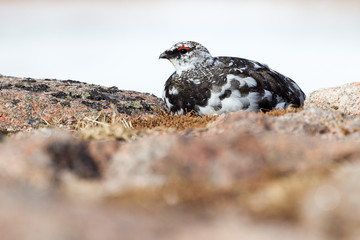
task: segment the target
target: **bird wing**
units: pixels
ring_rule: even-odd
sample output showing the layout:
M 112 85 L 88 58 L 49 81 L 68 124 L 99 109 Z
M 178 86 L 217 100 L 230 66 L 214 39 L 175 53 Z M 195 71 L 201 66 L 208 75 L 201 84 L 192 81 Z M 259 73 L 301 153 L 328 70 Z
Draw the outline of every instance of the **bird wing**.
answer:
M 225 57 L 218 57 L 217 59 L 224 64 L 224 69 L 227 73 L 227 77 L 232 76 L 245 80 L 247 84 L 240 85 L 239 88 L 240 93 L 245 94 L 251 92 L 258 92 L 259 98 L 259 108 L 270 110 L 278 107 L 284 108 L 291 104 L 297 107 L 303 106 L 305 95 L 298 85 L 293 80 L 271 69 L 266 65 L 258 62 L 241 58 Z M 283 106 L 277 105 L 282 104 Z

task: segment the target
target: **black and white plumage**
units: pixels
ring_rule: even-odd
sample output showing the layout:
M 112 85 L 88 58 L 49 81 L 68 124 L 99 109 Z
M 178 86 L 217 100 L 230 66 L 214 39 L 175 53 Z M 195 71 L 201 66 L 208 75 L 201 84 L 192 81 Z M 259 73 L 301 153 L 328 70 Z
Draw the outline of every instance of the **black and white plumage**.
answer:
M 258 62 L 240 58 L 230 57 L 213 57 L 205 47 L 198 43 L 190 41 L 186 41 L 177 43 L 160 55 L 160 58 L 168 59 L 174 66 L 176 70 L 165 83 L 165 89 L 163 95 L 164 100 L 171 111 L 181 115 L 192 110 L 197 112 L 201 115 L 210 115 L 241 110 L 252 111 L 267 111 L 273 109 L 284 109 L 290 105 L 295 107 L 299 107 L 303 105 L 305 99 L 305 95 L 298 85 L 291 79 L 271 69 L 267 66 Z

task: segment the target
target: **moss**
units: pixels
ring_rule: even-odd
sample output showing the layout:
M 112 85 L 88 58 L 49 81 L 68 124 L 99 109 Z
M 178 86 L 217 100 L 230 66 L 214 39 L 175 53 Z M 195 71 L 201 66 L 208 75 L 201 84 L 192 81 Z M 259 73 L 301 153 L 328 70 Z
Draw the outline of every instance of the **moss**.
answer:
M 217 117 L 216 115 L 212 116 L 201 116 L 193 112 L 186 113 L 186 115 L 176 115 L 172 113 L 168 113 L 161 111 L 157 111 L 158 115 L 154 117 L 149 117 L 145 118 L 139 117 L 130 121 L 135 129 L 166 129 L 173 128 L 179 130 L 199 128 L 205 128 L 209 123 L 214 121 Z
M 129 103 L 129 107 L 130 106 L 134 108 L 141 108 L 142 106 L 140 103 L 140 102 L 133 101 Z
M 90 97 L 90 93 L 88 92 L 84 92 L 82 95 L 83 100 L 84 99 Z

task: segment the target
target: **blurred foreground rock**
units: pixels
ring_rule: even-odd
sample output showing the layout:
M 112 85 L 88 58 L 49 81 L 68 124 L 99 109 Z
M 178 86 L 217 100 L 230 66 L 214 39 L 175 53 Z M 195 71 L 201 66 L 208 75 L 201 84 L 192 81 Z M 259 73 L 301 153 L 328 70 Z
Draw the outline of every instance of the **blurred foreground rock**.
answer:
M 304 200 L 302 208 L 303 223 L 308 230 L 321 239 L 350 239 L 352 240 L 359 239 L 360 233 L 360 183 L 360 162 L 346 164 L 338 168 L 331 178 L 313 189 Z
M 360 214 L 359 210 L 360 196 L 360 117 L 356 114 L 331 108 L 320 108 L 307 107 L 302 111 L 281 116 L 272 116 L 259 113 L 240 112 L 221 115 L 205 128 L 177 131 L 172 129 L 137 132 L 121 141 L 111 138 L 94 140 L 82 138 L 78 132 L 55 128 L 46 128 L 20 132 L 4 138 L 0 144 L 0 229 L 1 239 L 199 239 L 357 239 L 359 235 Z

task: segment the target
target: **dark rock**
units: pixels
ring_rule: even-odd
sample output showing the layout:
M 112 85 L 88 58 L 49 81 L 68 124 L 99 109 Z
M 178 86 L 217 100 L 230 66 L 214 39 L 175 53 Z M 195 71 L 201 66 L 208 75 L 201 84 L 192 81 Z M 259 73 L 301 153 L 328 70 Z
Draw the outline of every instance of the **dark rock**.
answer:
M 0 86 L 0 90 L 5 89 L 9 89 L 14 85 L 10 84 L 1 84 Z
M 74 84 L 78 83 L 82 83 L 80 81 L 68 79 L 69 80 L 63 80 L 63 82 L 72 84 L 76 83 Z
M 57 91 L 59 92 L 51 93 L 51 95 L 57 98 L 59 98 L 63 99 L 67 98 L 68 94 L 62 91 Z
M 49 86 L 45 84 L 38 84 L 30 86 L 28 86 L 20 84 L 15 84 L 15 87 L 28 91 L 36 92 L 40 92 L 47 91 L 49 88 Z
M 10 102 L 14 105 L 16 105 L 21 101 L 19 99 L 15 99 Z
M 37 82 L 36 81 L 35 79 L 31 78 L 25 78 L 24 82 L 33 83 Z
M 94 89 L 90 91 L 89 92 L 90 95 L 87 98 L 87 99 L 97 101 L 105 100 L 109 100 L 109 97 L 97 89 Z
M 71 107 L 71 105 L 69 101 L 65 101 L 60 103 L 62 105 L 60 106 L 67 107 Z
M 60 101 L 54 98 L 53 98 L 49 100 L 51 101 L 50 102 L 53 104 L 56 104 Z
M 114 87 L 106 88 L 106 89 L 102 87 L 99 87 L 98 90 L 102 92 L 107 93 L 114 94 L 119 92 L 119 89 L 117 87 L 113 86 Z
M 130 106 L 126 104 L 121 104 L 117 105 L 117 110 L 120 114 L 124 114 L 131 115 L 137 113 L 137 108 L 133 107 L 135 106 Z
M 152 111 L 153 109 L 153 107 L 145 102 L 143 101 L 142 101 L 139 103 L 143 106 L 142 107 L 148 111 Z
M 104 105 L 100 102 L 96 102 L 82 101 L 81 103 L 88 107 L 89 107 L 98 111 L 102 111 L 101 110 L 109 108 L 109 107 L 108 103 L 107 105 Z
M 76 99 L 78 99 L 82 98 L 82 95 L 80 94 L 74 94 L 71 92 L 69 92 L 69 97 Z

